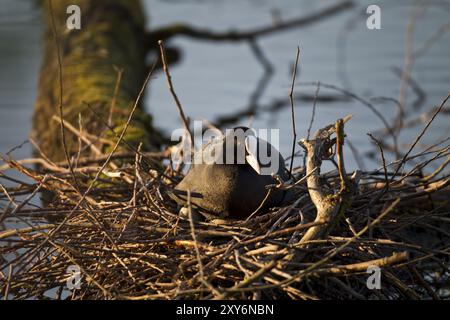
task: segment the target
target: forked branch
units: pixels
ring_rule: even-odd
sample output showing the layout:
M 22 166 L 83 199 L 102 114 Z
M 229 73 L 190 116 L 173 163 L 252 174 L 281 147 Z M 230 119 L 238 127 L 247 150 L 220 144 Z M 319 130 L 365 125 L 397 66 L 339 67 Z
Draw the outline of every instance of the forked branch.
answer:
M 360 174 L 357 171 L 349 180 L 345 171 L 342 148 L 344 141 L 344 123 L 351 119 L 351 114 L 343 119 L 339 119 L 336 123 L 318 130 L 312 140 L 301 139 L 299 143 L 306 151 L 307 155 L 306 164 L 307 184 L 310 197 L 317 210 L 315 221 L 321 224 L 312 227 L 305 233 L 299 243 L 303 243 L 326 236 L 331 230 L 350 203 L 353 194 Z M 338 168 L 340 180 L 340 189 L 336 192 L 324 188 L 320 180 L 320 170 L 323 160 L 328 159 L 332 156 L 331 148 L 336 144 L 336 154 L 338 162 Z M 331 139 L 331 135 L 336 134 L 336 138 Z

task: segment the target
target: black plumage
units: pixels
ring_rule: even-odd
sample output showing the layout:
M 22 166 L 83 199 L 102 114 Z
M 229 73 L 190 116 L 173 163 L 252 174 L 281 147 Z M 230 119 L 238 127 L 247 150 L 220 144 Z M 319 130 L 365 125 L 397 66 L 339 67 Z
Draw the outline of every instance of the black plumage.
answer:
M 283 180 L 287 180 L 288 176 L 286 171 L 283 157 L 271 144 L 264 140 L 256 137 L 251 129 L 244 127 L 235 127 L 225 136 L 215 139 L 203 147 L 201 151 L 214 155 L 215 163 L 201 163 L 193 164 L 184 178 L 176 187 L 171 196 L 179 203 L 185 205 L 187 189 L 191 191 L 191 204 L 202 212 L 224 218 L 236 218 L 241 219 L 246 218 L 261 206 L 259 212 L 265 211 L 269 208 L 279 205 L 283 201 L 284 191 L 277 189 L 273 189 L 265 201 L 268 191 L 267 185 L 278 183 L 267 171 L 271 163 L 262 163 L 257 151 L 265 145 L 268 158 L 272 156 L 278 157 L 278 163 L 272 173 L 276 174 Z M 234 153 L 234 162 L 230 164 L 225 164 L 227 151 Z M 258 148 L 252 152 L 247 142 L 252 136 Z M 237 155 L 245 149 L 245 157 L 238 158 Z M 215 154 L 210 149 L 215 147 L 222 152 Z M 265 174 L 257 173 L 258 165 Z M 257 165 L 251 163 L 253 159 L 258 161 Z M 199 157 L 205 154 L 197 154 L 194 156 Z M 239 129 L 246 135 L 240 135 Z

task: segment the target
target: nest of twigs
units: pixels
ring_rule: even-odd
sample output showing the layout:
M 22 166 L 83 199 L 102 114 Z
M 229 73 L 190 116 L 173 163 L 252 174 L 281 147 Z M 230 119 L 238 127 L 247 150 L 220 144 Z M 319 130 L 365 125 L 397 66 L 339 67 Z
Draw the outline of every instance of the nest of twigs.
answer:
M 1 251 L 0 288 L 4 297 L 18 299 L 38 298 L 65 299 L 371 299 L 435 299 L 448 297 L 450 238 L 449 179 L 443 172 L 448 161 L 427 175 L 423 174 L 433 161 L 448 158 L 449 146 L 435 145 L 419 153 L 409 152 L 401 159 L 370 172 L 360 172 L 356 175 L 346 174 L 340 152 L 343 141 L 342 120 L 335 125 L 319 130 L 314 140 L 301 141 L 308 154 L 306 168 L 293 169 L 295 179 L 275 187 L 290 189 L 291 195 L 284 205 L 245 221 L 214 221 L 195 222 L 188 216 L 179 215 L 180 208 L 166 195 L 182 178 L 182 173 L 162 164 L 169 152 L 151 153 L 136 152 L 111 154 L 89 159 L 80 158 L 72 171 L 64 164 L 49 163 L 45 158 L 38 159 L 40 170 L 28 169 L 23 162 L 5 159 L 7 166 L 32 179 L 27 182 L 16 175 L 2 174 L 2 178 L 13 183 L 12 187 L 3 187 L 1 220 L 5 229 L 0 234 Z M 320 174 L 321 161 L 336 156 L 337 170 Z M 43 205 L 35 199 L 39 195 L 44 195 Z M 313 192 L 313 183 L 319 184 L 318 189 Z M 79 280 L 79 286 L 69 286 Z

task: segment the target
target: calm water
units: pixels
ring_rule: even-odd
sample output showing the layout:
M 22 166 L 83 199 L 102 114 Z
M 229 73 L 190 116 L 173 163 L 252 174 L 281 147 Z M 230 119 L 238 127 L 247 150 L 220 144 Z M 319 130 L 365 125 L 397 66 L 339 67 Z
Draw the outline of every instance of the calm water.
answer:
M 413 1 L 402 0 L 390 1 L 373 1 L 358 1 L 359 8 L 335 16 L 320 23 L 263 38 L 258 42 L 275 71 L 260 101 L 261 105 L 270 104 L 273 99 L 287 99 L 291 81 L 291 71 L 297 44 L 301 47 L 301 64 L 297 82 L 322 82 L 342 87 L 350 87 L 353 92 L 367 99 L 376 96 L 399 97 L 399 79 L 390 68 L 401 67 L 403 63 L 405 35 L 408 19 L 413 11 Z M 176 90 L 187 114 L 193 119 L 206 119 L 213 121 L 219 116 L 235 112 L 246 106 L 263 72 L 247 44 L 221 43 L 209 43 L 179 37 L 169 43 L 182 49 L 183 61 L 170 69 Z M 37 87 L 37 79 L 41 58 L 40 42 L 42 29 L 39 13 L 31 0 L 0 0 L 0 153 L 4 153 L 27 139 L 31 126 L 31 119 Z M 271 11 L 278 10 L 282 20 L 305 15 L 333 2 L 322 0 L 240 0 L 144 0 L 150 29 L 176 22 L 182 22 L 219 31 L 235 28 L 243 29 L 265 25 L 271 22 Z M 416 61 L 413 76 L 426 94 L 425 104 L 418 114 L 440 103 L 450 90 L 450 32 L 442 37 L 425 56 Z M 355 117 L 346 127 L 348 137 L 361 153 L 372 148 L 365 133 L 382 128 L 382 123 L 360 102 L 318 103 L 314 130 L 350 113 Z M 150 91 L 146 98 L 146 107 L 154 116 L 156 126 L 168 132 L 181 126 L 175 106 L 167 89 L 164 77 L 160 74 L 150 83 Z M 450 2 L 433 0 L 417 22 L 413 43 L 417 49 L 440 27 L 449 23 Z M 289 108 L 275 114 L 265 113 L 252 120 L 255 128 L 280 128 L 280 151 L 286 156 L 290 154 L 291 142 L 291 117 Z M 382 12 L 382 30 L 371 31 L 366 28 L 365 16 L 359 12 L 370 3 L 380 5 Z M 299 136 L 305 136 L 312 109 L 312 102 L 296 102 L 296 125 Z M 433 125 L 422 142 L 427 143 L 450 136 L 448 118 L 441 117 Z M 395 114 L 394 106 L 388 103 L 376 107 L 390 120 Z M 31 147 L 26 144 L 13 153 L 16 158 L 30 157 Z M 296 86 L 296 94 L 314 94 L 315 87 Z M 412 142 L 416 131 L 406 131 L 400 138 L 403 143 Z M 345 41 L 346 64 L 338 58 L 341 41 Z M 347 165 L 355 168 L 356 164 L 347 148 Z M 351 21 L 353 26 L 345 38 L 339 37 Z M 414 93 L 408 92 L 408 102 L 415 101 Z M 366 167 L 378 166 L 377 162 L 366 161 Z M 334 93 L 322 88 L 321 95 Z M 251 119 L 243 119 L 240 124 L 248 124 Z M 342 69 L 346 71 L 343 79 Z
M 265 106 L 275 99 L 287 99 L 291 80 L 291 71 L 297 44 L 301 47 L 301 64 L 297 82 L 311 82 L 318 81 L 342 87 L 350 86 L 352 91 L 365 98 L 377 96 L 398 97 L 400 81 L 390 68 L 401 67 L 403 63 L 405 30 L 413 8 L 413 1 L 370 1 L 382 8 L 382 30 L 367 30 L 365 16 L 358 13 L 370 2 L 358 1 L 359 8 L 338 15 L 306 28 L 296 29 L 263 38 L 258 42 L 275 70 L 260 103 Z M 175 87 L 186 112 L 191 118 L 215 120 L 218 116 L 230 114 L 246 106 L 263 72 L 246 43 L 211 43 L 178 37 L 169 43 L 182 49 L 183 60 L 171 69 Z M 0 152 L 4 153 L 27 138 L 31 125 L 32 108 L 36 95 L 37 76 L 41 59 L 40 43 L 41 31 L 39 12 L 30 1 L 0 0 Z M 145 7 L 149 18 L 147 27 L 154 28 L 175 22 L 182 22 L 219 31 L 234 28 L 244 29 L 272 23 L 271 11 L 278 10 L 281 20 L 308 14 L 327 5 L 333 1 L 285 0 L 280 1 L 260 0 L 225 1 L 145 0 Z M 443 36 L 425 56 L 416 61 L 413 76 L 427 95 L 421 112 L 440 103 L 450 90 L 450 33 Z M 318 103 L 314 130 L 350 113 L 355 116 L 346 129 L 351 142 L 362 152 L 371 148 L 366 133 L 381 128 L 382 124 L 362 103 L 350 102 Z M 168 133 L 175 128 L 180 127 L 180 120 L 161 73 L 150 83 L 150 93 L 146 98 L 146 105 L 155 118 L 155 124 Z M 413 45 L 417 49 L 441 26 L 449 23 L 450 4 L 442 1 L 430 1 L 429 5 L 417 22 Z M 291 117 L 289 108 L 285 108 L 277 114 L 265 113 L 252 120 L 255 128 L 280 128 L 281 152 L 288 156 L 291 148 Z M 312 102 L 296 102 L 296 123 L 299 136 L 305 136 L 312 109 Z M 449 134 L 448 118 L 443 117 L 433 125 L 424 142 L 434 141 Z M 339 71 L 344 67 L 338 57 L 338 45 L 346 40 L 346 83 Z M 388 120 L 395 115 L 394 105 L 388 104 L 376 106 Z M 29 157 L 31 148 L 27 144 L 14 153 L 17 158 Z M 315 87 L 296 86 L 296 94 L 314 94 Z M 345 38 L 338 37 L 351 20 L 354 26 Z M 411 131 L 400 136 L 405 144 L 415 138 Z M 415 101 L 414 93 L 408 92 L 408 102 Z M 355 166 L 353 158 L 348 154 L 349 165 Z M 321 94 L 330 94 L 334 92 L 322 88 Z M 243 119 L 240 124 L 248 124 L 251 119 Z M 365 164 L 372 167 L 377 163 L 369 161 Z

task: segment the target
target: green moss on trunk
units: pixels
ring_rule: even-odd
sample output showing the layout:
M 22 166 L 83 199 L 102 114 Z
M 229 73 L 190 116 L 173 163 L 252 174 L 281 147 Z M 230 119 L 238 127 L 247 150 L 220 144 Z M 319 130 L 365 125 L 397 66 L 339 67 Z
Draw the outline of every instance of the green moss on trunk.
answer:
M 114 126 L 119 127 L 124 124 L 144 82 L 147 71 L 145 60 L 146 55 L 145 40 L 145 17 L 139 0 L 53 0 L 53 14 L 55 19 L 62 61 L 63 85 L 63 100 L 64 120 L 78 128 L 80 114 L 82 119 L 83 129 L 94 135 L 102 134 L 114 141 L 116 136 L 105 131 L 105 123 L 108 119 L 119 69 L 123 69 L 123 75 L 115 101 L 115 110 L 112 118 Z M 42 2 L 45 27 L 44 42 L 44 56 L 39 79 L 39 91 L 35 107 L 33 136 L 44 153 L 54 161 L 64 160 L 62 145 L 60 123 L 52 119 L 54 115 L 59 116 L 60 93 L 59 66 L 55 39 L 53 34 L 51 14 L 48 1 Z M 134 116 L 125 136 L 125 140 L 134 145 L 144 142 L 144 149 L 148 150 L 159 144 L 159 134 L 153 130 L 150 116 L 139 107 Z M 81 30 L 68 30 L 65 22 L 69 16 L 66 12 L 68 5 L 77 4 L 81 10 Z M 66 129 L 66 144 L 71 155 L 78 151 L 78 138 Z M 88 108 L 84 102 L 92 106 L 102 118 L 102 121 Z M 95 143 L 102 150 L 108 146 Z M 89 147 L 83 155 L 90 155 Z

